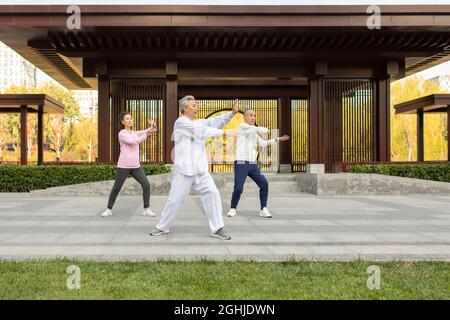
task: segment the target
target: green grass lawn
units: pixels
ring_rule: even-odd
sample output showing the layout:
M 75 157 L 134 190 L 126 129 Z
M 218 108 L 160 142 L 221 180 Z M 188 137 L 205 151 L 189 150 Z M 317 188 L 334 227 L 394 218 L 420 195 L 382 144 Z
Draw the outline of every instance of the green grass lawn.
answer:
M 197 261 L 115 262 L 75 261 L 71 260 L 37 260 L 20 262 L 0 261 L 0 299 L 450 299 L 450 263 L 442 262 L 369 262 L 365 261 L 343 262 L 309 262 L 303 261 L 269 262 L 238 261 L 234 262 L 209 261 L 205 260 Z M 368 290 L 366 283 L 369 276 L 366 272 L 369 265 L 378 265 L 381 271 L 381 289 Z M 67 278 L 72 276 L 66 272 L 69 265 L 77 265 L 81 271 L 81 290 L 69 290 L 66 286 Z

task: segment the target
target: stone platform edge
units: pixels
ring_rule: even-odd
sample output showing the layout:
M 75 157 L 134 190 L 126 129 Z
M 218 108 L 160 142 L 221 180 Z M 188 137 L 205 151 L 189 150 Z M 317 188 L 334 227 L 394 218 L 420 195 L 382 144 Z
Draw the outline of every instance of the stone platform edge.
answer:
M 437 195 L 450 195 L 450 183 L 418 179 L 400 177 L 376 174 L 352 173 L 332 173 L 328 174 L 318 173 L 295 173 L 299 193 L 307 193 L 320 196 L 337 196 L 344 195 L 348 196 L 357 195 L 424 195 L 428 194 Z M 31 196 L 108 196 L 114 182 L 115 181 L 109 180 L 82 184 L 55 187 L 39 190 L 33 190 L 28 194 Z M 151 194 L 157 196 L 166 196 L 170 190 L 171 173 L 147 176 L 151 186 Z M 120 194 L 123 195 L 138 195 L 142 192 L 139 184 L 132 178 L 128 178 L 124 185 Z M 219 190 L 225 188 L 232 178 L 231 174 L 213 174 L 213 177 Z M 20 195 L 15 192 L 10 195 Z M 8 195 L 8 193 L 2 193 L 2 195 Z

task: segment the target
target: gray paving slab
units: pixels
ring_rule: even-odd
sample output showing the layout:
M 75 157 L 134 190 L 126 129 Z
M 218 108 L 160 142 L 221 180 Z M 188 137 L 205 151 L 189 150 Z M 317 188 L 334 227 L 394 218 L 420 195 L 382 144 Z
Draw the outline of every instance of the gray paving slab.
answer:
M 414 259 L 419 260 L 450 260 L 450 196 L 348 196 L 324 197 L 302 194 L 274 195 L 269 198 L 269 207 L 274 216 L 271 220 L 258 217 L 259 201 L 256 195 L 244 197 L 239 205 L 237 216 L 232 218 L 224 217 L 226 229 L 233 236 L 229 242 L 210 237 L 207 220 L 203 213 L 198 196 L 189 196 L 182 208 L 169 235 L 150 237 L 149 232 L 160 218 L 142 217 L 142 198 L 138 196 L 122 196 L 118 198 L 111 217 L 105 218 L 100 217 L 106 202 L 106 197 L 5 195 L 0 193 L 0 259 L 45 259 L 62 257 L 99 260 L 152 260 L 164 258 L 175 259 L 232 259 L 282 260 L 287 259 L 329 260 L 375 259 L 380 260 Z M 151 196 L 151 208 L 160 214 L 167 198 L 163 196 Z M 223 201 L 224 215 L 229 207 L 229 199 L 224 197 Z

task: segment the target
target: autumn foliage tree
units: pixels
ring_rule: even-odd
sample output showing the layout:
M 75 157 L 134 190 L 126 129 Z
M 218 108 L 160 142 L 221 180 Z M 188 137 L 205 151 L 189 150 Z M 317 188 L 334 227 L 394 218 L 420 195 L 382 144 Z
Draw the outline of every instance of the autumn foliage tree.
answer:
M 79 105 L 74 96 L 69 90 L 50 82 L 45 82 L 38 87 L 30 88 L 23 86 L 11 86 L 3 92 L 6 94 L 46 94 L 59 101 L 64 105 L 64 114 L 44 114 L 44 142 L 48 142 L 50 145 L 50 149 L 54 151 L 55 157 L 52 159 L 44 159 L 47 161 L 63 160 L 61 153 L 62 147 L 68 138 L 66 133 L 70 127 L 68 124 L 73 124 L 79 118 Z M 28 130 L 27 145 L 29 156 L 32 149 L 32 145 L 36 143 L 36 120 L 35 116 L 29 115 L 27 124 Z M 11 141 L 19 141 L 19 133 L 17 130 L 17 134 L 13 134 L 8 137 Z
M 415 114 L 394 114 L 394 105 L 403 102 L 432 94 L 443 93 L 437 83 L 425 80 L 420 77 L 412 76 L 392 83 L 391 88 L 391 161 L 417 161 L 417 134 L 416 130 L 417 122 L 417 118 Z M 446 114 L 425 114 L 424 121 L 424 156 L 425 160 L 446 160 L 447 133 Z

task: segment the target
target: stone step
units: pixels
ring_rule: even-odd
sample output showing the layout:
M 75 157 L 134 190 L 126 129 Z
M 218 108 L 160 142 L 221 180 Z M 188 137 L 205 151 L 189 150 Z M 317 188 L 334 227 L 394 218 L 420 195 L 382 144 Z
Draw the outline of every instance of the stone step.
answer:
M 296 176 L 296 174 L 285 174 L 267 173 L 263 173 L 266 178 L 269 182 L 269 183 L 274 182 L 280 182 L 293 181 L 291 182 L 297 181 Z M 213 178 L 224 179 L 225 182 L 233 182 L 234 180 L 234 174 L 226 173 L 228 174 L 212 174 Z
M 283 182 L 279 181 L 271 182 L 269 180 L 269 190 L 271 194 L 295 193 L 299 193 L 299 188 L 296 181 L 289 181 Z M 244 193 L 254 193 L 259 191 L 259 187 L 252 181 L 247 181 L 244 185 Z M 218 187 L 221 192 L 226 194 L 227 193 L 232 193 L 234 188 L 234 182 L 228 182 L 222 187 Z
M 269 184 L 269 194 L 289 194 L 293 196 L 307 193 L 321 196 L 350 195 L 422 195 L 429 194 L 450 195 L 450 183 L 374 174 L 356 174 L 352 173 L 318 174 L 301 173 L 297 174 L 266 174 Z M 30 196 L 38 195 L 81 196 L 108 196 L 112 188 L 114 180 L 50 188 L 43 190 L 30 191 Z M 148 176 L 151 187 L 151 194 L 166 196 L 170 188 L 171 174 Z M 231 195 L 234 183 L 232 174 L 213 174 L 216 185 L 222 194 Z M 141 186 L 130 177 L 125 183 L 120 195 L 138 195 L 142 193 Z M 251 196 L 257 195 L 258 187 L 249 178 L 245 185 L 244 194 Z
M 77 196 L 108 196 L 115 181 L 112 180 L 75 185 L 73 185 L 51 188 L 44 190 L 31 191 L 31 195 L 64 195 L 68 196 L 72 195 Z M 267 174 L 266 177 L 269 182 L 269 189 L 271 194 L 278 194 L 293 193 L 300 192 L 295 179 L 295 175 L 290 175 L 286 174 L 280 175 Z M 163 174 L 161 175 L 147 176 L 151 186 L 151 195 L 167 195 L 170 188 L 171 174 Z M 234 178 L 233 174 L 213 174 L 213 178 L 219 191 L 224 194 L 232 194 L 234 186 Z M 138 195 L 143 192 L 139 184 L 131 178 L 128 178 L 121 190 L 120 195 Z M 249 178 L 245 184 L 245 188 L 244 193 L 256 194 L 260 190 L 255 183 Z M 191 190 L 191 194 L 195 194 L 195 190 Z

